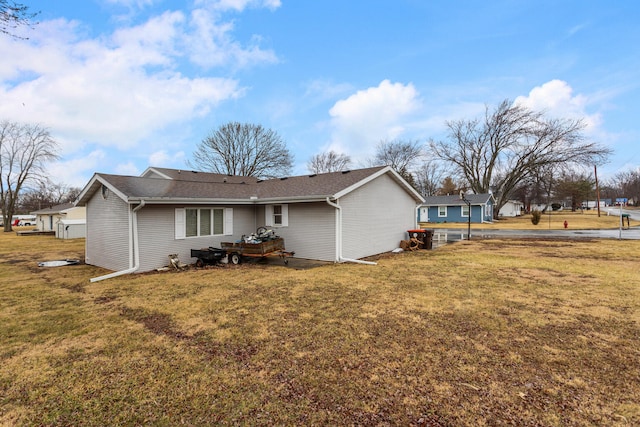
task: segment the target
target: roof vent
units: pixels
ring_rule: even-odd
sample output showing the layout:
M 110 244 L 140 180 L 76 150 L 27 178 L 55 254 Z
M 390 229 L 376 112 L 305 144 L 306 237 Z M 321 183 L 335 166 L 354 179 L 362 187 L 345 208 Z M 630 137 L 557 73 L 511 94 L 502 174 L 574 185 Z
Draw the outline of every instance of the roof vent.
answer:
M 264 180 L 260 179 L 255 182 L 258 183 L 264 182 Z
M 351 172 L 351 170 L 346 170 L 341 172 L 343 173 L 341 174 L 346 174 Z
M 318 174 L 313 174 L 308 176 L 311 178 L 318 176 L 316 175 Z
M 284 177 L 280 178 L 280 180 L 285 180 L 289 178 L 287 177 Z

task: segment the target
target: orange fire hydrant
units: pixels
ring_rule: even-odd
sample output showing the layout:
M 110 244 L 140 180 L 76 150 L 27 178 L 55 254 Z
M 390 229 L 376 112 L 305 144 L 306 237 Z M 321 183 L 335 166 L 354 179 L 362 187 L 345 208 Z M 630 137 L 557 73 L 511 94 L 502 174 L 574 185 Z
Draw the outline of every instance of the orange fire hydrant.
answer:
M 564 228 L 567 229 L 568 227 L 568 223 L 565 219 L 564 224 Z

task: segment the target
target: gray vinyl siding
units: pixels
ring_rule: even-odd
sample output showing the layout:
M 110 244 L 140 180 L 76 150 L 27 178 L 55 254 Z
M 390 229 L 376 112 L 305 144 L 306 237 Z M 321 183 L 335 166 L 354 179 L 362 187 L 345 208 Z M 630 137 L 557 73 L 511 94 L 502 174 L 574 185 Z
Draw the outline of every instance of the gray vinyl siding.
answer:
M 100 191 L 96 191 L 94 195 L 87 204 L 86 208 L 87 220 L 86 224 L 85 263 L 116 271 L 130 268 L 129 229 L 129 212 L 128 205 L 121 199 L 113 194 L 108 194 L 107 200 L 103 198 Z
M 314 259 L 328 261 L 336 261 L 335 209 L 324 202 L 315 202 L 313 203 L 302 203 L 288 204 L 288 226 L 284 227 L 274 228 L 276 234 L 285 239 L 285 246 L 288 251 L 295 251 L 295 258 Z M 264 219 L 264 208 L 262 214 Z
M 390 176 L 384 174 L 342 198 L 339 202 L 342 208 L 343 222 L 343 258 L 357 259 L 390 251 L 400 246 L 400 241 L 407 238 L 407 230 L 414 228 L 416 220 L 416 202 L 408 193 L 400 189 Z
M 191 249 L 197 249 L 211 247 L 219 247 L 222 241 L 234 242 L 240 239 L 243 234 L 249 234 L 255 230 L 254 223 L 254 206 L 233 206 L 233 235 L 224 236 L 190 237 L 183 239 L 175 239 L 175 209 L 186 207 L 173 205 L 163 206 L 148 205 L 138 211 L 138 224 L 140 259 L 140 265 L 139 272 L 149 271 L 168 265 L 169 254 L 178 254 L 179 259 L 184 263 L 193 263 L 197 260 L 191 257 Z M 232 206 L 197 206 L 201 208 L 223 208 Z

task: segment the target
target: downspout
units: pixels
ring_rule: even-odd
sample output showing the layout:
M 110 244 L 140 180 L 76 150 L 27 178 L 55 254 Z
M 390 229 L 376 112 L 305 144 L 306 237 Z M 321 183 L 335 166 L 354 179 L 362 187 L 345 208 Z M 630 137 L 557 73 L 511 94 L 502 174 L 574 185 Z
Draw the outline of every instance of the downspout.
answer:
M 377 265 L 377 263 L 368 261 L 346 258 L 342 257 L 342 211 L 340 205 L 331 201 L 329 197 L 326 198 L 326 203 L 336 209 L 336 254 L 337 262 L 343 263 L 344 262 L 349 262 L 361 264 L 372 265 Z
M 132 210 L 132 231 L 130 239 L 133 247 L 134 257 L 134 265 L 128 269 L 122 270 L 101 276 L 89 279 L 91 283 L 123 275 L 132 273 L 138 270 L 140 265 L 139 252 L 139 248 L 137 220 L 137 211 L 145 206 L 145 201 L 141 200 L 139 204 L 134 208 Z

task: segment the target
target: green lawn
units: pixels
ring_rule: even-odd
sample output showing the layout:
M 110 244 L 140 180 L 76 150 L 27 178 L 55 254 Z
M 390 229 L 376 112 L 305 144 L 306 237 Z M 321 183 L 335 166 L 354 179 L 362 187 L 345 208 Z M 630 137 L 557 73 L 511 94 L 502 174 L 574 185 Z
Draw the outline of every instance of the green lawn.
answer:
M 92 283 L 88 280 L 106 271 L 86 265 L 39 269 L 37 261 L 83 257 L 84 241 L 62 241 L 42 236 L 17 237 L 14 233 L 2 233 L 0 243 L 0 425 L 384 425 L 465 426 L 492 425 L 619 426 L 640 425 L 640 272 L 640 241 L 483 240 L 465 241 L 434 250 L 382 256 L 376 266 L 345 264 L 299 270 L 282 266 L 246 264 L 180 272 L 139 274 Z

